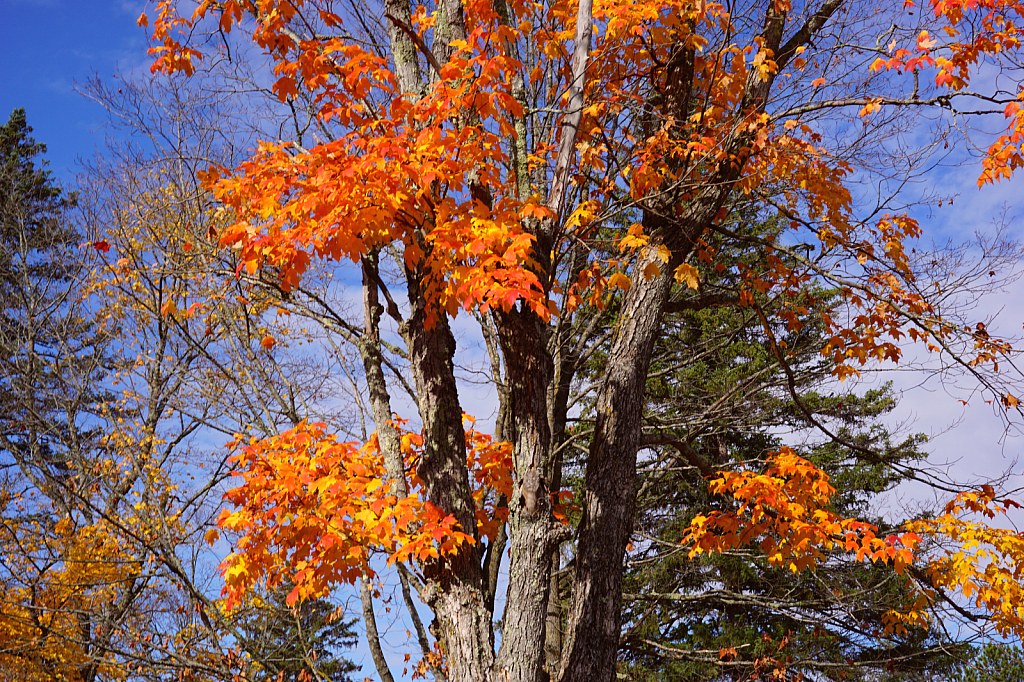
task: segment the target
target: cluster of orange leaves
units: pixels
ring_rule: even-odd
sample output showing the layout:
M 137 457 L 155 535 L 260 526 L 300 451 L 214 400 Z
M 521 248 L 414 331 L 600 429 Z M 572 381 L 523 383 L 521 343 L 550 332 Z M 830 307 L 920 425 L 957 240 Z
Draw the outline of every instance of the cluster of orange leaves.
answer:
M 881 616 L 887 632 L 904 635 L 909 627 L 927 627 L 930 621 L 928 607 L 937 599 L 936 589 L 968 598 L 991 621 L 1002 636 L 1024 637 L 1024 533 L 992 526 L 983 519 L 1007 518 L 1007 511 L 1023 507 L 1012 499 L 998 498 L 991 486 L 960 494 L 936 517 L 907 521 L 899 533 L 880 538 L 874 525 L 838 516 L 827 508 L 835 492 L 826 473 L 785 447 L 771 457 L 762 474 L 751 471 L 721 472 L 708 483 L 711 492 L 734 499 L 736 508 L 694 517 L 681 542 L 690 547 L 690 558 L 706 553 L 720 553 L 754 544 L 764 553 L 770 565 L 783 566 L 796 573 L 826 561 L 828 551 L 855 553 L 856 559 L 889 564 L 902 576 L 912 564 L 919 566 L 908 603 L 889 610 Z M 935 547 L 921 554 L 923 538 L 933 539 Z
M 513 74 L 527 75 L 508 46 L 530 42 L 538 46 L 530 81 L 554 77 L 554 92 L 568 86 L 566 65 L 576 12 L 574 2 L 541 3 L 518 0 L 509 4 L 507 24 L 488 0 L 465 2 L 466 36 L 422 97 L 404 97 L 386 61 L 337 37 L 297 42 L 287 25 L 311 3 L 262 1 L 200 2 L 189 18 L 176 14 L 172 0 L 158 2 L 154 69 L 190 71 L 199 54 L 175 40 L 212 13 L 219 13 L 219 30 L 227 32 L 251 16 L 253 40 L 274 59 L 277 95 L 284 101 L 302 88 L 313 94 L 321 119 L 341 123 L 345 133 L 306 151 L 282 144 L 265 144 L 234 173 L 219 168 L 205 178 L 219 200 L 233 209 L 238 222 L 221 234 L 221 244 L 239 249 L 244 268 L 276 267 L 287 287 L 296 284 L 313 257 L 353 260 L 384 243 L 400 243 L 407 266 L 428 272 L 426 298 L 432 314 L 467 308 L 510 307 L 520 301 L 546 319 L 557 308 L 530 269 L 533 240 L 522 225 L 556 217 L 534 197 L 520 198 L 508 151 L 524 107 L 512 93 Z M 743 100 L 751 68 L 764 80 L 779 68 L 761 42 L 704 51 L 708 41 L 700 32 L 728 31 L 732 20 L 724 5 L 674 0 L 657 4 L 608 0 L 594 5 L 595 34 L 586 88 L 589 93 L 578 136 L 581 165 L 601 174 L 610 155 L 620 158 L 619 171 L 565 217 L 565 228 L 583 236 L 600 214 L 600 195 L 626 186 L 637 201 L 666 183 L 701 187 L 716 167 L 749 161 L 741 187 L 745 193 L 784 177 L 793 189 L 785 199 L 793 207 L 808 205 L 812 219 L 843 216 L 849 207 L 849 195 L 842 183 L 847 171 L 816 144 L 821 139 L 807 126 L 777 126 L 763 113 L 738 123 L 733 113 Z M 643 105 L 635 74 L 647 72 L 653 52 L 668 54 L 680 40 L 697 48 L 694 81 L 705 107 L 683 121 L 666 121 L 663 128 L 642 141 L 625 132 L 620 139 L 608 139 L 602 123 L 627 107 Z M 570 309 L 591 286 L 599 303 L 601 288 L 628 289 L 628 277 L 619 271 L 607 278 L 598 267 L 570 285 L 566 303 Z M 739 132 L 751 135 L 742 160 L 727 152 L 723 140 Z M 555 145 L 540 142 L 529 154 L 532 167 L 550 163 Z M 437 19 L 423 6 L 414 11 L 414 29 L 425 32 Z M 683 264 L 676 277 L 695 289 L 699 280 L 692 265 Z M 317 10 L 327 27 L 341 24 L 340 16 Z M 493 194 L 487 203 L 471 191 L 471 182 Z
M 750 545 L 758 545 L 772 566 L 786 566 L 795 573 L 812 567 L 826 559 L 823 549 L 855 552 L 858 560 L 891 562 L 900 575 L 914 559 L 913 550 L 921 538 L 912 531 L 882 538 L 876 536 L 877 527 L 854 519 L 843 518 L 827 508 L 835 492 L 827 474 L 785 446 L 772 456 L 763 474 L 750 471 L 722 472 L 708 483 L 711 493 L 732 497 L 739 504 L 735 509 L 696 516 L 684 535 L 683 543 L 691 546 L 690 557 L 709 552 L 717 553 Z
M 871 68 L 877 70 L 917 71 L 927 67 L 935 69 L 935 84 L 954 92 L 965 91 L 970 84 L 972 72 L 991 55 L 1015 52 L 1021 48 L 1020 31 L 1016 23 L 1024 16 L 1024 8 L 1018 0 L 930 0 L 934 16 L 947 22 L 939 30 L 945 42 L 924 30 L 918 35 L 913 49 L 900 48 L 888 59 L 876 59 Z M 984 169 L 978 180 L 979 186 L 1010 177 L 1015 170 L 1024 164 L 1021 147 L 1024 142 L 1024 89 L 1018 85 L 1015 101 L 1006 104 L 1004 115 L 1008 119 L 1006 133 L 990 146 L 983 162 Z M 914 5 L 913 0 L 905 0 L 904 7 L 910 10 Z
M 238 248 L 243 266 L 253 271 L 267 264 L 278 269 L 285 287 L 295 286 L 313 257 L 354 260 L 383 244 L 400 243 L 406 266 L 427 273 L 425 294 L 431 319 L 442 311 L 454 316 L 460 307 L 510 307 L 521 300 L 546 319 L 551 312 L 537 277 L 523 265 L 529 263 L 533 238 L 521 228 L 523 221 L 545 213 L 535 199 L 523 201 L 498 192 L 491 203 L 468 196 L 472 185 L 496 189 L 506 185 L 509 161 L 504 142 L 513 132 L 513 119 L 523 116 L 522 105 L 511 95 L 508 73 L 522 66 L 506 54 L 506 44 L 522 37 L 520 30 L 502 25 L 488 2 L 470 3 L 468 39 L 459 42 L 429 94 L 415 101 L 402 95 L 386 61 L 339 38 L 296 43 L 285 30 L 290 17 L 306 3 L 201 2 L 190 19 L 172 13 L 173 2 L 160 2 L 157 38 L 171 40 L 156 48 L 154 69 L 187 70 L 181 63 L 199 56 L 170 38 L 183 26 L 192 26 L 218 6 L 221 29 L 227 31 L 247 13 L 260 16 L 252 37 L 275 58 L 276 92 L 283 101 L 301 87 L 315 93 L 320 118 L 341 124 L 347 132 L 305 152 L 286 144 L 264 144 L 234 175 L 218 168 L 204 178 L 219 200 L 234 211 L 238 221 L 219 236 L 222 245 Z M 322 20 L 340 24 L 340 18 L 323 11 Z M 471 122 L 465 116 L 470 110 L 478 117 Z
M 324 424 L 303 423 L 273 438 L 236 444 L 238 451 L 233 460 L 242 483 L 224 496 L 236 509 L 222 512 L 220 527 L 240 534 L 235 551 L 222 563 L 229 608 L 259 581 L 274 587 L 287 577 L 295 586 L 288 600 L 321 596 L 340 583 L 351 583 L 374 572 L 368 564 L 372 553 L 386 554 L 389 562 L 436 559 L 475 542 L 475 536 L 493 539 L 509 514 L 504 502 L 511 494 L 511 447 L 473 429 L 471 420 L 466 431 L 467 460 L 475 485 L 477 528 L 468 532 L 459 528 L 455 518 L 419 496 L 422 481 L 413 473 L 421 455 L 422 436 L 403 431 L 401 440 L 410 495 L 400 498 L 387 478 L 384 456 L 375 433 L 363 446 L 341 442 L 326 432 Z

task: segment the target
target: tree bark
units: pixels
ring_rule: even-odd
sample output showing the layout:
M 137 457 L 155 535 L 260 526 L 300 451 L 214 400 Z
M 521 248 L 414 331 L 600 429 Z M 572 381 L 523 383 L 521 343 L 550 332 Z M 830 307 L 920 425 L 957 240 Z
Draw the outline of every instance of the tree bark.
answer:
M 530 310 L 513 310 L 495 315 L 505 363 L 510 409 L 509 437 L 513 445 L 513 494 L 509 504 L 510 567 L 506 609 L 498 665 L 507 679 L 522 682 L 536 682 L 547 678 L 544 668 L 545 623 L 552 555 L 559 541 L 560 529 L 552 514 L 548 475 L 551 437 L 548 418 L 548 394 L 553 375 L 553 364 L 547 348 L 548 327 Z
M 359 582 L 361 603 L 365 630 L 373 662 L 382 682 L 395 682 L 380 644 L 379 634 L 376 623 L 371 589 L 366 575 Z
M 597 397 L 595 431 L 587 462 L 582 518 L 579 529 L 579 544 L 576 557 L 575 588 L 570 609 L 560 679 L 567 682 L 600 682 L 613 680 L 620 633 L 622 562 L 631 535 L 637 482 L 636 457 L 639 444 L 644 390 L 652 352 L 672 283 L 672 269 L 659 261 L 656 244 L 645 246 L 634 271 L 641 273 L 648 263 L 657 263 L 662 266 L 660 275 L 649 280 L 637 276 L 623 303 L 619 326 L 612 345 L 604 378 Z
M 401 329 L 407 343 L 410 366 L 418 396 L 418 408 L 423 430 L 423 452 L 417 473 L 423 482 L 426 499 L 456 518 L 460 529 L 474 538 L 474 543 L 462 547 L 458 552 L 430 562 L 423 569 L 427 583 L 422 596 L 436 614 L 453 682 L 490 680 L 494 661 L 494 637 L 490 611 L 487 607 L 486 584 L 481 566 L 482 554 L 476 524 L 475 507 L 468 475 L 463 421 L 455 377 L 453 360 L 456 344 L 443 309 L 437 312 L 433 325 L 428 328 L 427 300 L 423 293 L 420 272 L 406 271 L 408 292 L 412 313 Z
M 376 272 L 378 254 L 374 252 L 364 258 L 362 263 L 363 277 L 364 331 L 358 343 L 367 385 L 371 412 L 387 471 L 394 494 L 401 498 L 409 496 L 405 473 L 399 433 L 393 421 L 394 417 L 384 372 L 379 330 L 382 307 L 379 302 Z

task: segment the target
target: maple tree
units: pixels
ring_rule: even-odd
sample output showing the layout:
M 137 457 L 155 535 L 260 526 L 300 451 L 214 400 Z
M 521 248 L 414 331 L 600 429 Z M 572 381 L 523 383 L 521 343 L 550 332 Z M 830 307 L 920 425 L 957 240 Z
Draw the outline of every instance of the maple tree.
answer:
M 369 575 L 368 548 L 384 550 L 394 562 L 416 558 L 419 595 L 435 613 L 447 676 L 457 680 L 612 679 L 620 637 L 623 560 L 633 527 L 644 396 L 652 353 L 677 281 L 701 296 L 700 263 L 735 274 L 742 287 L 733 305 L 750 312 L 782 366 L 787 353 L 767 315 L 793 329 L 820 322 L 826 341 L 821 353 L 838 379 L 854 376 L 870 361 L 899 361 L 904 337 L 951 355 L 991 392 L 999 389 L 980 368 L 998 363 L 1010 347 L 983 328 L 962 328 L 941 316 L 915 281 L 907 243 L 922 234 L 916 219 L 884 197 L 866 206 L 850 189 L 863 178 L 885 183 L 882 158 L 903 181 L 918 170 L 918 156 L 895 158 L 875 136 L 851 143 L 846 133 L 858 125 L 888 127 L 934 116 L 1006 115 L 1006 133 L 986 146 L 978 183 L 993 183 L 1019 166 L 1020 115 L 1013 2 L 934 2 L 921 18 L 912 3 L 885 13 L 837 0 L 814 3 L 766 2 L 734 7 L 712 3 L 550 2 L 383 3 L 384 17 L 355 2 L 199 2 L 193 12 L 159 1 L 154 19 L 155 69 L 193 73 L 204 51 L 203 31 L 231 40 L 244 33 L 271 61 L 277 98 L 315 121 L 314 145 L 267 140 L 234 170 L 216 166 L 202 177 L 230 216 L 217 238 L 238 257 L 237 277 L 271 281 L 284 296 L 299 292 L 318 261 L 354 261 L 363 281 L 363 320 L 346 329 L 360 354 L 376 437 L 348 446 L 310 421 L 251 444 L 239 455 L 247 485 L 226 523 L 245 535 L 225 570 L 236 599 L 263 576 L 277 581 L 285 564 L 294 575 L 297 597 Z M 807 461 L 781 450 L 772 470 L 715 476 L 717 489 L 736 498 L 741 510 L 703 518 L 690 537 L 701 550 L 720 550 L 755 539 L 782 562 L 803 569 L 837 546 L 904 569 L 917 536 L 878 538 L 873 527 L 830 512 L 828 479 Z M 571 388 L 581 352 L 569 336 L 571 322 L 612 301 L 619 311 L 598 375 L 572 566 L 574 582 L 557 671 L 543 663 L 553 558 L 570 531 L 555 515 Z M 463 309 L 479 315 L 502 382 L 498 441 L 511 443 L 506 489 L 481 490 L 463 422 L 454 361 L 457 344 L 451 321 Z M 408 449 L 392 410 L 380 325 L 384 312 L 398 325 L 422 431 L 412 492 Z M 725 220 L 750 201 L 777 215 L 787 229 L 740 233 Z M 492 578 L 507 542 L 511 558 L 500 648 L 495 652 Z M 837 288 L 846 305 L 841 315 L 799 301 L 814 281 Z M 480 520 L 481 498 L 507 504 L 507 531 Z M 1012 91 L 985 90 L 980 64 L 1001 66 Z M 755 293 L 788 297 L 792 305 L 765 312 Z M 404 287 L 404 309 L 388 291 L 387 267 Z M 338 533 L 335 546 L 313 547 L 314 529 Z M 736 262 L 722 259 L 721 239 L 751 256 Z M 1012 392 L 992 395 L 1008 409 L 1019 405 Z M 961 587 L 972 573 L 951 573 L 933 567 Z M 990 581 L 993 591 L 1013 592 L 1001 574 Z M 845 447 L 859 448 L 819 423 L 818 427 Z M 961 533 L 940 523 L 919 531 Z M 792 246 L 797 235 L 812 242 L 804 252 Z M 288 463 L 290 476 L 267 475 Z
M 88 681 L 102 679 L 236 679 L 238 675 L 272 678 L 285 670 L 304 675 L 308 660 L 266 645 L 266 629 L 288 623 L 292 615 L 269 599 L 260 607 L 237 613 L 222 609 L 206 574 L 219 560 L 202 539 L 216 511 L 224 478 L 224 457 L 207 457 L 195 438 L 200 427 L 230 434 L 238 430 L 242 403 L 251 407 L 253 428 L 273 434 L 281 423 L 295 423 L 280 398 L 301 382 L 301 372 L 272 360 L 261 346 L 267 325 L 248 326 L 270 304 L 263 298 L 225 295 L 218 276 L 233 267 L 216 258 L 205 236 L 212 214 L 193 191 L 194 172 L 183 165 L 209 144 L 207 121 L 193 116 L 196 128 L 184 129 L 182 101 L 156 89 L 142 91 L 123 82 L 116 95 L 95 83 L 91 94 L 155 138 L 173 129 L 170 148 L 146 154 L 122 140 L 88 168 L 81 184 L 76 211 L 38 162 L 44 148 L 32 140 L 18 111 L 3 131 L 3 278 L 10 287 L 0 324 L 5 358 L 0 377 L 0 397 L 5 407 L 0 445 L 3 467 L 0 500 L 3 599 L 0 603 L 0 668 L 4 679 Z M 328 637 L 337 658 L 321 660 L 321 670 L 348 671 L 340 650 L 349 639 Z M 153 111 L 174 113 L 174 120 L 151 120 Z M 160 103 L 151 110 L 137 105 L 151 96 Z M 321 379 L 305 385 L 312 390 L 324 386 Z M 323 639 L 299 639 L 298 646 Z M 190 293 L 204 303 L 193 307 Z M 298 632 L 314 623 L 303 619 Z
M 88 246 L 93 268 L 87 291 L 99 305 L 98 318 L 121 331 L 117 351 L 125 361 L 113 381 L 127 416 L 110 425 L 110 439 L 131 456 L 122 464 L 134 483 L 135 506 L 110 514 L 154 574 L 147 593 L 153 608 L 147 623 L 133 633 L 126 654 L 155 674 L 187 679 L 246 679 L 308 678 L 310 668 L 343 677 L 349 666 L 338 650 L 350 641 L 340 622 L 332 626 L 336 637 L 306 630 L 324 627 L 321 612 L 297 620 L 274 593 L 254 594 L 236 609 L 217 600 L 220 584 L 211 585 L 209 574 L 217 562 L 216 535 L 208 532 L 217 513 L 226 475 L 225 455 L 204 444 L 210 436 L 219 444 L 241 428 L 267 436 L 299 421 L 296 410 L 305 410 L 330 381 L 321 376 L 323 365 L 292 362 L 282 350 L 289 340 L 301 344 L 310 338 L 279 321 L 261 319 L 275 302 L 246 285 L 225 289 L 221 280 L 235 265 L 212 248 L 209 235 L 223 219 L 194 184 L 195 164 L 206 164 L 203 154 L 214 154 L 219 131 L 209 126 L 210 101 L 176 89 L 123 81 L 115 90 L 95 81 L 86 92 L 109 108 L 114 124 L 149 141 L 159 139 L 166 145 L 153 150 L 131 138 L 113 145 L 89 167 L 81 198 L 93 240 Z M 296 633 L 290 649 L 267 641 L 268 630 Z M 282 346 L 272 354 L 264 341 L 276 335 Z M 328 641 L 334 651 L 314 651 L 304 648 Z M 326 406 L 314 415 L 338 417 L 337 410 Z

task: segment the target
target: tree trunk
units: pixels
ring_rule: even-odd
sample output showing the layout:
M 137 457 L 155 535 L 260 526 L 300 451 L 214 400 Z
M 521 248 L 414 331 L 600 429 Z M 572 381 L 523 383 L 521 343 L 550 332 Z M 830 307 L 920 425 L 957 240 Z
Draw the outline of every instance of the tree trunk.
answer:
M 672 284 L 672 269 L 659 261 L 655 243 L 645 247 L 633 271 L 640 274 L 648 263 L 661 265 L 661 274 L 648 280 L 636 275 L 623 303 L 618 330 L 613 341 L 603 383 L 599 389 L 596 407 L 596 423 L 585 474 L 585 488 L 575 572 L 575 587 L 570 610 L 560 679 L 567 682 L 599 682 L 613 680 L 620 633 L 622 562 L 631 535 L 637 482 L 636 457 L 640 439 L 644 388 L 652 351 Z
M 423 453 L 417 472 L 424 485 L 426 499 L 456 518 L 461 530 L 475 539 L 473 544 L 463 546 L 458 552 L 430 562 L 424 568 L 425 586 L 423 597 L 436 614 L 452 682 L 490 680 L 494 661 L 494 638 L 490 611 L 487 607 L 487 588 L 481 565 L 482 553 L 476 526 L 475 505 L 468 476 L 463 420 L 454 372 L 453 358 L 456 345 L 444 311 L 439 310 L 432 328 L 427 328 L 427 311 L 420 273 L 407 272 L 408 293 L 413 314 L 401 328 L 408 347 L 410 365 L 418 397 L 418 408 L 423 430 Z
M 545 623 L 552 555 L 558 544 L 561 531 L 552 514 L 548 475 L 551 438 L 548 417 L 548 395 L 553 373 L 552 360 L 547 348 L 548 327 L 531 310 L 512 311 L 495 315 L 505 363 L 510 405 L 509 437 L 513 445 L 513 495 L 509 502 L 510 554 L 509 583 L 499 666 L 506 679 L 521 682 L 537 682 L 547 678 L 544 668 Z

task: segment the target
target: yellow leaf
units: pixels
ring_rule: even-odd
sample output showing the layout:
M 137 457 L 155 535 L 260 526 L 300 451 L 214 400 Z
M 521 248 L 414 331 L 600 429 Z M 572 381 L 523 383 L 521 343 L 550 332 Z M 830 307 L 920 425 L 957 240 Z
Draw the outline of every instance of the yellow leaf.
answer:
M 631 282 L 627 276 L 622 273 L 617 272 L 607 279 L 607 284 L 609 288 L 618 288 L 624 291 L 628 291 L 631 285 Z
M 871 100 L 862 108 L 859 114 L 861 117 L 865 117 L 881 107 L 877 100 Z
M 699 275 L 698 270 L 693 266 L 685 263 L 677 267 L 674 273 L 675 280 L 680 283 L 685 282 L 690 289 L 698 289 L 699 279 Z

